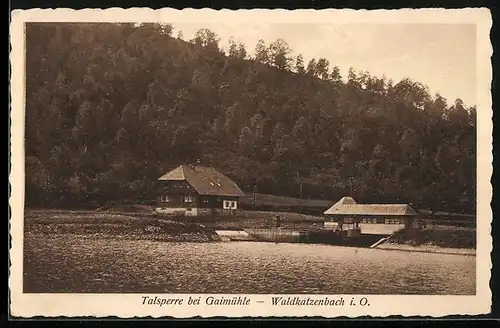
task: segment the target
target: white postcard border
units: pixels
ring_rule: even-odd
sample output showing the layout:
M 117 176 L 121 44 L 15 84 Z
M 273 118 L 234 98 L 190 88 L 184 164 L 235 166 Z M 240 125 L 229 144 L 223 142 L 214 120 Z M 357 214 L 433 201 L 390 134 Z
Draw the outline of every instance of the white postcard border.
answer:
M 11 263 L 9 281 L 11 304 L 11 315 L 16 317 L 51 316 L 90 316 L 94 317 L 115 316 L 127 318 L 148 316 L 186 318 L 195 316 L 206 317 L 294 317 L 315 316 L 331 318 L 341 316 L 353 317 L 362 316 L 384 317 L 389 315 L 418 316 L 472 315 L 489 313 L 491 304 L 490 280 L 492 239 L 491 234 L 492 211 L 490 205 L 492 194 L 490 179 L 492 174 L 492 120 L 491 85 L 492 75 L 491 62 L 492 48 L 489 35 L 492 22 L 489 10 L 483 8 L 446 10 L 442 9 L 360 10 L 260 10 L 217 11 L 209 9 L 193 10 L 133 8 L 129 9 L 113 8 L 76 10 L 70 9 L 43 9 L 18 10 L 12 11 L 11 34 L 11 170 L 10 181 L 12 190 L 10 200 L 11 211 L 10 230 L 12 246 L 10 253 Z M 250 304 L 245 306 L 220 306 L 208 305 L 203 301 L 209 296 L 230 297 L 235 295 L 119 294 L 23 294 L 22 289 L 24 194 L 24 152 L 25 52 L 24 23 L 29 22 L 185 22 L 216 21 L 222 18 L 229 22 L 253 21 L 257 15 L 262 23 L 304 23 L 308 22 L 344 24 L 349 23 L 384 23 L 388 24 L 417 23 L 477 24 L 477 212 L 478 224 L 477 228 L 476 277 L 477 294 L 472 296 L 347 295 L 290 295 L 317 299 L 342 297 L 347 302 L 354 297 L 358 301 L 365 296 L 369 305 L 352 307 L 322 306 L 271 306 L 271 297 L 284 295 L 239 295 L 251 299 Z M 181 306 L 152 306 L 142 305 L 142 296 L 154 297 L 183 298 L 185 303 Z M 200 296 L 203 302 L 197 306 L 186 306 L 187 298 Z

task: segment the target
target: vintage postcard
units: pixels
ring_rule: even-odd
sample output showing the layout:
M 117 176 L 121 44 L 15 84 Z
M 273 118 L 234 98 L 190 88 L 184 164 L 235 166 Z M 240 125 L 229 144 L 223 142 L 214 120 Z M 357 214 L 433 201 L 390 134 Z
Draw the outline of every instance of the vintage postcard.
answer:
M 489 314 L 490 292 L 492 132 L 490 13 L 488 9 L 322 10 L 152 10 L 147 8 L 91 10 L 62 9 L 13 11 L 11 26 L 11 188 L 10 308 L 12 317 L 106 317 L 133 318 L 288 317 L 431 316 Z

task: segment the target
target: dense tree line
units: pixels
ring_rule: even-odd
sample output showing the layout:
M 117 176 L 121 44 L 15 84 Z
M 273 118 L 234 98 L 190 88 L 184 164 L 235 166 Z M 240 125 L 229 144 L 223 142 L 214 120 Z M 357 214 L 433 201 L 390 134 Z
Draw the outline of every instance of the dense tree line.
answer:
M 222 45 L 217 35 L 208 29 L 200 29 L 192 40 L 184 41 L 180 36 L 173 36 L 173 26 L 153 24 L 65 24 L 31 23 L 27 25 L 26 153 L 26 181 L 27 201 L 70 195 L 82 197 L 131 197 L 150 194 L 159 175 L 179 164 L 199 162 L 216 167 L 233 178 L 246 190 L 281 195 L 336 199 L 348 192 L 351 180 L 355 198 L 364 201 L 405 201 L 427 208 L 473 211 L 475 207 L 475 180 L 476 136 L 475 107 L 467 108 L 459 98 L 452 105 L 439 95 L 431 95 L 427 87 L 410 79 L 397 82 L 350 69 L 347 77 L 341 77 L 339 68 L 324 58 L 312 59 L 306 63 L 302 55 L 292 58 L 290 46 L 282 38 L 270 43 L 259 41 L 250 57 L 244 44 L 231 40 L 228 45 Z

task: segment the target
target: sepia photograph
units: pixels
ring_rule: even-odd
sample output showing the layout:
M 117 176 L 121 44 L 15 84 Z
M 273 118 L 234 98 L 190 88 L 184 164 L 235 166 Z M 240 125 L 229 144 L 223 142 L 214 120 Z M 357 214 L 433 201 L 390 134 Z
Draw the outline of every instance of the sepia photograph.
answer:
M 20 247 L 18 273 L 22 295 L 136 295 L 135 306 L 171 307 L 201 302 L 204 307 L 257 305 L 270 307 L 313 306 L 321 307 L 370 306 L 371 296 L 395 295 L 478 296 L 479 284 L 489 290 L 489 272 L 479 275 L 479 267 L 489 271 L 490 180 L 491 162 L 490 101 L 490 62 L 484 75 L 478 62 L 491 55 L 479 42 L 489 43 L 489 11 L 477 15 L 487 28 L 480 30 L 477 23 L 464 21 L 409 20 L 365 19 L 315 19 L 313 14 L 294 21 L 293 11 L 280 15 L 285 19 L 249 19 L 251 12 L 220 11 L 193 10 L 155 16 L 104 16 L 100 19 L 61 18 L 24 19 L 18 40 L 23 46 L 22 81 L 20 108 L 11 108 L 20 114 L 20 158 L 11 165 L 20 167 L 20 211 L 10 219 L 18 224 L 11 232 Z M 483 239 L 483 253 L 477 247 Z

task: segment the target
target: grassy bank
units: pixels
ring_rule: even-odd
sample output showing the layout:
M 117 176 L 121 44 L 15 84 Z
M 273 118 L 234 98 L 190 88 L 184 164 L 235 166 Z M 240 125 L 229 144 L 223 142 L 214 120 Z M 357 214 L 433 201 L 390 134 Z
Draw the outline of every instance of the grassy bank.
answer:
M 176 242 L 188 241 L 193 242 L 210 242 L 218 239 L 213 229 L 204 226 L 196 223 L 188 222 L 173 221 L 166 218 L 156 217 L 150 214 L 142 214 L 132 213 L 128 214 L 113 212 L 53 210 L 27 210 L 25 216 L 25 234 L 36 234 L 55 235 L 68 234 L 79 235 L 90 238 L 138 239 L 158 240 Z
M 419 247 L 422 249 L 427 248 L 431 249 L 438 248 L 469 249 L 475 249 L 476 245 L 476 228 L 445 226 L 435 226 L 423 229 L 415 229 L 409 228 L 398 231 L 393 235 L 383 244 L 386 248 L 392 246 L 393 248 L 397 245 L 403 245 L 407 247 Z
M 25 213 L 25 234 L 42 234 L 49 235 L 72 234 L 84 236 L 90 238 L 110 238 L 143 239 L 179 242 L 183 241 L 198 242 L 207 242 L 220 240 L 215 234 L 215 230 L 241 230 L 247 228 L 268 228 L 274 225 L 273 219 L 279 214 L 282 228 L 299 229 L 306 229 L 316 226 L 321 226 L 323 219 L 315 216 L 293 213 L 254 211 L 238 211 L 238 215 L 223 217 L 168 217 L 154 214 L 151 207 L 143 206 L 115 206 L 93 210 L 78 210 L 42 209 L 28 209 Z

